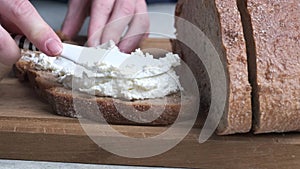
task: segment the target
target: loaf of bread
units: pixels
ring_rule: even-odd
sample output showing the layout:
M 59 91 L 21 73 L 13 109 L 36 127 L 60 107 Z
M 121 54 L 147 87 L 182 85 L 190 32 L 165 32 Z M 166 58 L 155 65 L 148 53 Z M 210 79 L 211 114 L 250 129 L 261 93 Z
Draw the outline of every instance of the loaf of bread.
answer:
M 299 41 L 300 33 L 299 29 L 300 25 L 300 1 L 296 0 L 279 0 L 275 1 L 265 0 L 180 0 L 177 5 L 176 16 L 180 17 L 187 20 L 202 30 L 214 45 L 220 56 L 224 58 L 224 63 L 227 67 L 229 85 L 228 100 L 228 106 L 224 113 L 223 118 L 218 129 L 218 134 L 229 134 L 241 132 L 247 132 L 252 127 L 253 133 L 300 131 L 300 71 L 299 67 L 300 59 L 300 45 Z M 200 61 L 195 61 L 198 57 L 186 46 L 178 41 L 174 41 L 173 46 L 174 51 L 180 54 L 186 62 L 190 65 L 196 76 L 200 85 L 200 91 L 208 91 L 209 81 L 207 78 L 204 83 L 202 79 L 207 77 Z M 179 27 L 176 23 L 177 37 L 188 37 L 184 26 Z M 201 92 L 205 99 L 209 99 L 209 93 L 205 92 Z M 249 80 L 252 90 L 250 94 Z
M 299 29 L 300 25 L 300 0 L 281 0 L 277 1 L 261 0 L 248 0 L 239 2 L 244 25 L 249 58 L 250 74 L 250 78 L 253 88 L 253 108 L 254 122 L 253 127 L 255 133 L 277 132 L 294 131 L 300 131 L 300 45 L 300 33 Z
M 251 97 L 250 95 L 251 89 L 248 79 L 247 60 L 246 49 L 244 37 L 241 20 L 237 6 L 236 1 L 232 0 L 179 0 L 176 10 L 176 16 L 184 19 L 195 25 L 204 33 L 214 46 L 220 57 L 220 59 L 223 63 L 227 77 L 228 92 L 227 101 L 223 116 L 216 133 L 223 135 L 225 134 L 242 133 L 249 132 L 252 124 Z M 174 52 L 180 54 L 184 61 L 189 65 L 198 81 L 198 85 L 201 93 L 201 113 L 209 108 L 211 100 L 210 95 L 210 86 L 208 76 L 202 63 L 198 56 L 187 46 L 183 43 L 177 40 L 173 41 L 173 48 Z M 184 26 L 179 26 L 179 21 L 177 18 L 175 25 L 177 32 L 177 39 L 181 39 L 187 37 L 191 32 L 185 31 L 186 27 Z

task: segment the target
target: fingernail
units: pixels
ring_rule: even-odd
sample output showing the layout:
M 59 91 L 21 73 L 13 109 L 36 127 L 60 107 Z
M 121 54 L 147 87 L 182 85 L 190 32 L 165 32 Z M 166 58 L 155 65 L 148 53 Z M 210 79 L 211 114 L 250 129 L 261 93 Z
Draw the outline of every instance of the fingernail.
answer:
M 100 41 L 99 40 L 95 40 L 90 39 L 89 38 L 88 45 L 93 47 L 98 46 L 100 45 Z
M 120 47 L 119 46 L 119 50 L 124 53 L 127 53 L 126 48 Z
M 118 46 L 121 52 L 125 53 L 129 53 L 133 51 L 125 44 L 123 43 L 121 44 L 118 45 Z
M 58 41 L 58 40 L 51 38 L 52 39 L 48 39 L 45 44 L 46 44 L 46 48 L 51 54 L 55 56 L 60 54 L 61 53 L 63 48 L 61 42 Z

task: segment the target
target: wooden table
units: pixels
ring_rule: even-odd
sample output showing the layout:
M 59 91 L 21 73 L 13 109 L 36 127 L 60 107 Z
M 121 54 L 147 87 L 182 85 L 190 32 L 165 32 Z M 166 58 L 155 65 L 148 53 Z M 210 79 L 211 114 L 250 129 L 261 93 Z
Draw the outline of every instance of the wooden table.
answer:
M 183 141 L 169 151 L 160 155 L 148 158 L 134 159 L 121 157 L 108 152 L 102 149 L 89 138 L 82 128 L 77 119 L 63 117 L 52 114 L 51 108 L 45 103 L 39 100 L 31 88 L 26 84 L 20 84 L 16 78 L 6 78 L 0 84 L 0 158 L 5 159 L 13 159 L 32 160 L 87 163 L 153 166 L 183 167 L 202 168 L 300 168 L 300 137 L 299 133 L 255 135 L 249 134 L 226 136 L 213 136 L 206 142 L 202 144 L 198 143 L 197 139 L 200 132 L 200 128 L 193 128 Z M 165 127 L 127 126 L 115 125 L 114 128 L 129 136 L 135 137 L 139 137 L 151 134 L 156 135 L 167 128 Z M 158 45 L 158 47 L 162 45 L 169 49 L 168 42 L 164 40 L 148 40 L 147 45 L 153 46 Z M 110 137 L 110 132 L 103 131 L 103 137 Z

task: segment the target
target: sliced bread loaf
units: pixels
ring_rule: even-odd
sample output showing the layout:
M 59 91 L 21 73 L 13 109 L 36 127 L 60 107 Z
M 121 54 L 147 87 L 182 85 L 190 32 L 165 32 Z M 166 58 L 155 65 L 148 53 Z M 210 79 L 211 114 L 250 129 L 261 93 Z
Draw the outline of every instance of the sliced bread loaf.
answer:
M 185 19 L 196 26 L 206 35 L 213 45 L 220 57 L 220 59 L 223 63 L 227 79 L 228 86 L 227 101 L 223 116 L 216 133 L 223 135 L 225 134 L 242 133 L 248 132 L 251 128 L 252 123 L 251 98 L 250 94 L 251 88 L 248 80 L 247 59 L 244 37 L 240 15 L 235 0 L 179 0 L 176 10 L 176 16 Z M 189 65 L 197 79 L 201 96 L 201 105 L 203 111 L 203 106 L 209 109 L 210 97 L 210 81 L 203 65 L 196 53 L 191 50 L 188 46 L 177 40 L 173 41 L 173 49 L 176 53 L 180 54 L 184 61 Z M 184 25 L 179 26 L 177 18 L 175 25 L 177 32 L 177 37 L 181 38 L 190 37 L 191 32 L 187 32 Z

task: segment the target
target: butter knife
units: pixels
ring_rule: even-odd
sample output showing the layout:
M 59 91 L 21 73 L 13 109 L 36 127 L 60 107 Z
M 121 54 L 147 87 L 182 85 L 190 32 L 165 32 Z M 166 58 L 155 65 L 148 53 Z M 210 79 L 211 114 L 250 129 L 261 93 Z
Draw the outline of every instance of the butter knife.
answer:
M 61 58 L 62 57 L 69 60 L 73 62 L 87 67 L 91 66 L 96 62 L 103 60 L 106 55 L 109 55 L 109 50 L 93 47 L 86 47 L 75 45 L 65 43 L 61 43 L 63 44 L 63 50 L 61 54 Z M 25 49 L 33 51 L 41 51 L 33 45 L 25 36 L 12 34 L 12 37 L 15 41 L 20 49 Z M 111 65 L 118 67 L 122 63 L 129 57 L 129 55 L 124 53 L 121 57 L 119 57 L 116 59 L 110 59 Z

